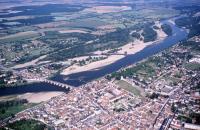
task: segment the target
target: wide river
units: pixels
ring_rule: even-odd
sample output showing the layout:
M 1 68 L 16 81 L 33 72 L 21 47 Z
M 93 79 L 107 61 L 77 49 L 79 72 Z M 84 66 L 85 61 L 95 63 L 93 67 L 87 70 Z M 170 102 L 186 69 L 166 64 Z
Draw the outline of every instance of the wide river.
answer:
M 162 41 L 153 44 L 145 48 L 141 51 L 137 53 L 130 55 L 127 56 L 111 64 L 93 71 L 87 71 L 73 74 L 65 76 L 61 75 L 58 75 L 51 79 L 53 80 L 68 84 L 74 86 L 79 86 L 90 81 L 101 77 L 111 73 L 120 69 L 124 67 L 128 66 L 144 59 L 155 54 L 164 50 L 176 44 L 181 40 L 185 39 L 187 36 L 187 31 L 183 29 L 177 27 L 177 26 L 166 20 L 161 23 L 166 23 L 170 25 L 172 27 L 173 31 L 173 35 L 166 38 Z M 39 92 L 58 91 L 66 91 L 58 87 L 51 85 L 42 83 L 38 83 L 36 84 L 32 84 L 24 86 L 22 86 L 14 88 L 8 88 L 0 89 L 0 96 L 4 95 L 19 94 L 30 92 Z

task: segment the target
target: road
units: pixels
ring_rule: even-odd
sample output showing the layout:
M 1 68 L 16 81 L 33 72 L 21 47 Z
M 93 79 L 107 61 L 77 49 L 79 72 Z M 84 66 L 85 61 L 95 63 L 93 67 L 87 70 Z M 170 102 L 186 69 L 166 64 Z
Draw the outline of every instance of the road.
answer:
M 156 123 L 158 118 L 161 114 L 163 111 L 163 110 L 168 102 L 172 97 L 175 91 L 176 91 L 181 88 L 175 88 L 174 90 L 170 92 L 171 94 L 167 100 L 165 102 L 159 111 L 157 115 L 154 120 L 153 127 Z

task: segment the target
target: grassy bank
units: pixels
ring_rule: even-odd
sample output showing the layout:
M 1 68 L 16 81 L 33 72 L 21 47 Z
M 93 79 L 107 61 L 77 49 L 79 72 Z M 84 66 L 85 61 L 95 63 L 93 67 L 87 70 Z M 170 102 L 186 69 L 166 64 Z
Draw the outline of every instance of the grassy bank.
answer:
M 115 83 L 121 88 L 135 95 L 136 96 L 141 96 L 141 94 L 140 90 L 139 90 L 134 86 L 127 82 L 122 80 L 120 80 Z

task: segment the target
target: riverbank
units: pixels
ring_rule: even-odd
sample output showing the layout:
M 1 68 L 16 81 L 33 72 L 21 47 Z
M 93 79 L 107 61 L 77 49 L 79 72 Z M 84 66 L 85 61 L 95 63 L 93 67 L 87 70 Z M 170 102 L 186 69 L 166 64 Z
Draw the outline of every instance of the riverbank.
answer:
M 158 35 L 157 40 L 152 42 L 148 42 L 144 43 L 145 42 L 138 40 L 133 41 L 135 42 L 131 42 L 125 45 L 118 49 L 120 50 L 116 52 L 116 54 L 108 56 L 106 59 L 97 61 L 95 62 L 90 63 L 86 65 L 81 66 L 77 64 L 75 64 L 65 69 L 61 72 L 61 75 L 68 75 L 72 74 L 86 71 L 90 71 L 97 70 L 103 67 L 111 64 L 127 56 L 127 55 L 131 55 L 141 51 L 142 50 L 148 46 L 161 41 L 165 39 L 168 36 L 160 29 L 158 30 L 156 30 L 156 31 Z M 101 55 L 101 54 L 106 52 L 102 51 L 97 51 L 99 52 L 94 52 L 95 55 Z M 82 59 L 87 58 L 89 57 L 85 57 L 79 58 L 78 57 L 75 59 Z
M 118 60 L 126 56 L 122 55 L 110 55 L 110 57 L 109 55 L 107 59 L 106 57 L 106 59 L 94 62 L 91 63 L 86 65 L 80 66 L 76 64 L 73 65 L 65 69 L 60 73 L 63 75 L 67 75 L 71 74 L 85 71 L 94 70 L 108 65 L 113 63 Z M 133 54 L 141 50 L 147 46 L 146 44 L 139 44 L 132 46 L 131 43 L 123 47 L 125 49 L 123 49 L 119 52 L 118 53 L 122 52 L 122 50 L 124 51 L 131 52 L 131 49 Z M 127 47 L 129 46 L 130 48 Z
M 18 64 L 10 68 L 13 69 L 18 69 L 28 67 L 34 65 L 38 64 L 36 63 L 45 58 L 46 58 L 47 55 L 42 55 L 44 56 L 40 56 L 40 57 L 29 62 L 28 62 L 22 64 Z
M 27 85 L 32 84 L 34 83 L 22 82 L 24 83 L 20 83 L 8 84 L 10 85 L 6 84 L 0 85 L 0 89 L 11 88 L 13 88 Z
M 52 80 L 65 83 L 70 85 L 78 87 L 79 86 L 86 83 L 104 76 L 111 73 L 115 72 L 123 68 L 136 63 L 147 58 L 160 52 L 178 43 L 182 40 L 186 38 L 188 34 L 186 30 L 182 28 L 177 27 L 176 25 L 169 21 L 170 19 L 169 20 L 165 20 L 159 23 L 163 24 L 167 24 L 170 25 L 173 31 L 172 32 L 173 35 L 165 37 L 162 38 L 162 40 L 158 40 L 147 46 L 143 49 L 142 50 L 135 53 L 136 54 L 131 54 L 121 58 L 121 59 L 111 62 L 111 64 L 105 65 L 104 65 L 102 61 L 100 62 L 98 61 L 99 65 L 100 63 L 102 67 L 97 68 L 95 65 L 93 69 L 88 69 L 88 71 L 82 70 L 86 68 L 84 68 L 79 66 L 78 67 L 80 70 L 80 72 L 77 71 L 77 73 L 70 73 L 66 71 L 68 68 L 65 69 L 65 71 L 61 72 L 61 74 L 55 76 Z M 100 50 L 98 54 L 101 54 Z M 73 70 L 74 72 L 76 71 L 74 70 Z
M 32 93 L 28 93 L 22 94 L 17 96 L 17 98 L 22 99 L 28 99 L 26 100 L 30 103 L 40 103 L 48 100 L 59 95 L 63 94 L 64 92 L 55 91 L 53 92 L 44 92 Z
M 0 97 L 0 102 L 3 102 L 12 100 L 21 99 L 25 99 L 30 103 L 39 103 L 47 101 L 52 98 L 62 94 L 65 92 L 56 91 L 52 91 L 54 92 L 42 92 L 30 93 L 26 93 L 17 95 L 1 96 Z

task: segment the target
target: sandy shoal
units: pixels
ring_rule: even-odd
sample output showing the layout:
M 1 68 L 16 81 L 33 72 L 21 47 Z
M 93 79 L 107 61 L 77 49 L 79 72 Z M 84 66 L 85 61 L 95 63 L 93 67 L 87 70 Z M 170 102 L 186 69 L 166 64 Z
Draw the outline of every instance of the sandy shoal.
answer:
M 37 62 L 45 58 L 47 56 L 45 55 L 41 56 L 40 57 L 29 62 L 24 63 L 22 64 L 18 64 L 10 68 L 14 69 L 17 69 L 27 67 L 32 65 L 36 65 Z
M 63 94 L 63 92 L 53 91 L 55 92 L 45 92 L 33 93 L 29 93 L 23 94 L 18 96 L 18 98 L 22 99 L 26 99 L 29 101 L 27 102 L 34 103 L 38 103 L 49 100 L 50 99 L 53 97 L 55 97 L 59 95 Z
M 94 62 L 91 63 L 83 66 L 80 66 L 75 64 L 65 69 L 60 73 L 63 75 L 67 75 L 80 72 L 86 71 L 93 70 L 106 66 L 115 62 L 118 60 L 119 60 L 125 57 L 125 55 L 112 55 L 110 56 L 106 59 Z M 148 42 L 150 43 L 144 43 L 140 41 L 138 41 L 137 44 L 133 43 L 130 43 L 122 47 L 120 51 L 118 51 L 118 53 L 123 54 L 126 52 L 128 53 L 126 54 L 134 54 L 142 50 L 147 46 L 153 43 Z
M 75 64 L 65 69 L 61 72 L 61 75 L 70 75 L 70 74 L 93 70 L 95 70 L 108 65 L 113 63 L 125 57 L 125 55 L 111 55 L 110 57 L 109 55 L 107 59 L 106 59 L 94 62 L 91 63 L 83 66 L 78 66 L 80 65 Z M 149 45 L 153 44 L 160 41 L 164 40 L 167 35 L 161 30 L 163 29 L 158 29 L 160 30 L 156 30 L 158 37 L 156 41 L 144 43 L 143 41 L 136 40 L 135 42 L 131 42 L 123 46 L 122 46 L 120 51 L 117 52 L 120 54 L 124 54 L 126 51 L 128 55 L 130 54 L 134 54 L 142 50 Z M 96 51 L 98 52 L 94 52 L 94 54 L 101 54 L 106 52 L 104 51 Z

